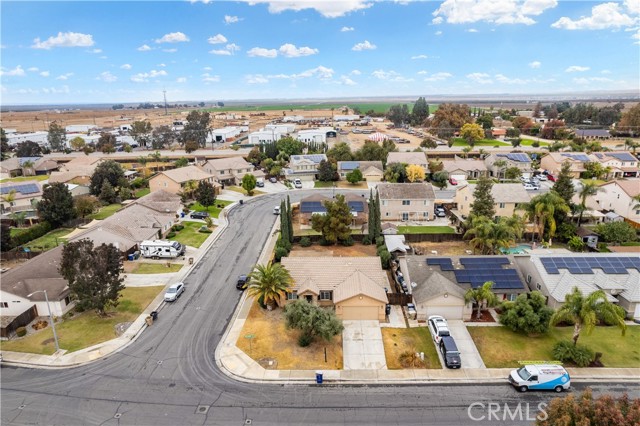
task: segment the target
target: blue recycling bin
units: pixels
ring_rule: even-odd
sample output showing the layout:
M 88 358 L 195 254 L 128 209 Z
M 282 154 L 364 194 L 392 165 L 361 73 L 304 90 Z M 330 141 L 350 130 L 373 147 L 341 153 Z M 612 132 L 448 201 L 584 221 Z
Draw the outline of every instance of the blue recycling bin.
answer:
M 321 371 L 316 371 L 316 383 L 318 384 L 322 384 L 323 382 L 323 372 Z
M 183 218 L 185 217 L 185 213 L 183 212 L 180 213 L 182 219 Z
M 129 254 L 128 257 L 128 261 L 132 261 L 134 260 L 134 256 L 133 254 Z

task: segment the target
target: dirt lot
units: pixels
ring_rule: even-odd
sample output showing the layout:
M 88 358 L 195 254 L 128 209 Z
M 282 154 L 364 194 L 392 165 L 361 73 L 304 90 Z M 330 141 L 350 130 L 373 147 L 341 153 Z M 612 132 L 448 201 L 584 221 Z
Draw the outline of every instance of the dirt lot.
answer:
M 447 256 L 453 256 L 464 255 L 466 254 L 465 250 L 470 250 L 471 248 L 466 242 L 462 241 L 456 241 L 454 242 L 443 242 L 439 243 L 435 242 L 426 242 L 412 243 L 411 245 L 420 249 L 423 253 L 427 255 L 431 254 L 431 251 L 437 251 L 438 255 Z
M 315 244 L 309 247 L 301 247 L 296 245 L 289 255 L 291 257 L 313 257 L 322 256 L 345 257 L 353 257 L 376 256 L 376 245 L 370 245 L 367 246 L 358 244 L 348 247 L 338 245 L 332 246 L 322 246 Z

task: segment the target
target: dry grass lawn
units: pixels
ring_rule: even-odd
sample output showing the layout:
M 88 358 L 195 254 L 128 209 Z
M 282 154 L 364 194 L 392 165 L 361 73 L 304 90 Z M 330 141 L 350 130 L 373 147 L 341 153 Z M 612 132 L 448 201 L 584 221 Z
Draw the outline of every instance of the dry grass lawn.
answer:
M 411 246 L 418 248 L 425 254 L 430 254 L 433 250 L 437 251 L 439 256 L 449 256 L 466 255 L 465 250 L 470 250 L 471 248 L 466 242 L 462 241 L 451 241 L 449 242 L 426 242 L 412 243 Z
M 286 328 L 283 310 L 279 308 L 271 312 L 264 310 L 255 302 L 251 308 L 249 315 L 237 343 L 238 347 L 255 360 L 261 363 L 264 367 L 285 370 L 291 369 L 296 370 L 343 369 L 342 335 L 335 336 L 330 343 L 322 339 L 316 339 L 310 346 L 303 348 L 298 345 L 297 340 L 300 332 L 296 330 L 290 330 Z M 275 365 L 269 367 L 264 363 L 265 359 L 275 359 Z M 324 362 L 324 351 L 325 347 L 327 351 L 327 363 Z M 251 340 L 251 344 L 246 336 L 250 334 L 254 336 Z
M 376 256 L 376 245 L 370 245 L 354 244 L 353 246 L 347 247 L 339 245 L 329 246 L 320 246 L 319 244 L 315 244 L 309 247 L 302 247 L 296 244 L 288 256 L 293 257 L 311 257 L 322 256 L 345 257 L 353 257 Z
M 399 360 L 401 354 L 407 351 L 414 352 L 424 352 L 425 356 L 424 362 L 427 369 L 441 369 L 442 367 L 430 334 L 426 327 L 404 329 L 398 328 L 382 328 L 382 334 L 387 366 L 388 369 L 404 369 Z

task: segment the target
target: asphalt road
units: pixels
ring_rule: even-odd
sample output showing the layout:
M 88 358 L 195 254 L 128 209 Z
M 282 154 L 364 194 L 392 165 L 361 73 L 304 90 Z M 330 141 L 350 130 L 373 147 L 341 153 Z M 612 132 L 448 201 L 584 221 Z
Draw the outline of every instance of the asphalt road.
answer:
M 247 384 L 232 380 L 218 370 L 214 360 L 214 352 L 241 295 L 235 288 L 236 275 L 248 272 L 257 259 L 275 219 L 272 210 L 283 193 L 259 197 L 232 210 L 229 217 L 230 224 L 212 248 L 186 279 L 187 290 L 178 301 L 162 308 L 157 322 L 125 349 L 106 358 L 81 367 L 58 370 L 26 369 L 3 366 L 1 373 L 1 420 L 2 425 L 27 424 L 52 425 L 191 425 L 206 424 L 229 425 L 286 425 L 323 424 L 398 425 L 425 424 L 436 425 L 531 424 L 539 403 L 549 401 L 555 393 L 518 393 L 508 385 L 462 385 L 360 386 Z M 594 391 L 618 394 L 626 391 L 639 395 L 640 385 L 595 385 Z M 290 192 L 293 201 L 310 191 Z M 575 383 L 579 390 L 586 385 Z

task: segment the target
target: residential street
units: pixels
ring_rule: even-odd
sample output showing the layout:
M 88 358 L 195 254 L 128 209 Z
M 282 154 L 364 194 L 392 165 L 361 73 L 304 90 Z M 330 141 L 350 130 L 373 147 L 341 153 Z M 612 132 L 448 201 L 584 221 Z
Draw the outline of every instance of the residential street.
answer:
M 366 424 L 394 425 L 425 424 L 447 425 L 530 424 L 538 403 L 547 402 L 557 395 L 546 392 L 519 394 L 508 383 L 493 385 L 339 385 L 278 385 L 236 382 L 218 370 L 214 358 L 214 352 L 235 309 L 241 293 L 235 288 L 235 277 L 250 270 L 257 259 L 276 217 L 271 210 L 285 194 L 271 194 L 253 198 L 232 209 L 228 215 L 229 226 L 184 281 L 189 289 L 178 301 L 161 309 L 156 323 L 145 330 L 137 340 L 117 353 L 88 365 L 69 369 L 27 369 L 3 366 L 1 377 L 2 425 L 25 424 L 181 425 L 200 424 L 235 425 Z M 519 403 L 528 403 L 529 413 L 514 420 L 509 417 L 488 420 L 486 406 L 491 403 L 515 410 Z M 606 383 L 591 384 L 595 391 L 619 395 L 625 391 L 635 398 L 640 394 L 640 385 Z M 287 191 L 293 202 L 312 191 Z M 587 383 L 572 383 L 575 389 L 583 390 Z M 468 407 L 477 402 L 470 414 Z

